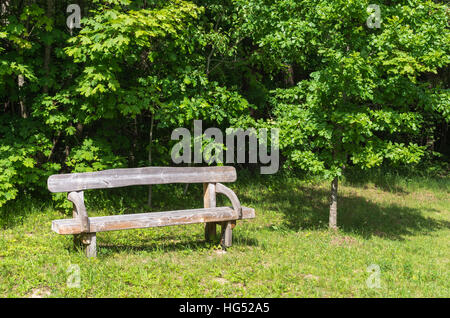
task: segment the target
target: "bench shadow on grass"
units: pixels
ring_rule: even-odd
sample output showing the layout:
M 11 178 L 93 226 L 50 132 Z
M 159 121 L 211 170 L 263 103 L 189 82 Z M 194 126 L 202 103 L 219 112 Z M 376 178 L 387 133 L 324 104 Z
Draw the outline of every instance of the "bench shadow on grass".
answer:
M 196 240 L 177 242 L 167 242 L 167 239 L 161 238 L 163 239 L 154 239 L 150 241 L 143 241 L 142 243 L 135 245 L 121 244 L 117 244 L 113 242 L 103 243 L 99 242 L 98 247 L 100 251 L 100 255 L 107 255 L 124 252 L 148 252 L 148 253 L 160 251 L 168 252 L 179 251 L 196 251 L 209 249 L 213 245 L 208 242 L 196 239 Z
M 97 240 L 98 245 L 101 255 L 107 255 L 126 251 L 141 252 L 154 252 L 161 251 L 165 252 L 180 251 L 202 251 L 215 250 L 219 245 L 220 239 L 218 235 L 213 242 L 208 242 L 204 239 L 196 235 L 189 238 L 181 234 L 180 236 L 174 235 L 167 235 L 162 237 L 152 238 L 144 238 L 137 244 L 123 244 L 115 243 L 113 239 L 111 240 L 107 239 L 104 243 L 101 238 Z M 259 241 L 253 237 L 249 237 L 247 232 L 243 235 L 239 233 L 239 229 L 233 231 L 233 246 L 260 246 Z M 220 233 L 220 226 L 217 227 L 217 232 Z
M 130 245 L 110 243 L 99 243 L 98 245 L 101 255 L 118 253 L 126 251 L 141 252 L 154 252 L 161 251 L 165 252 L 184 251 L 189 251 L 214 250 L 219 244 L 218 240 L 216 243 L 207 242 L 204 240 L 195 239 L 178 242 L 167 242 L 167 238 L 163 238 L 159 239 L 155 239 L 150 242 L 143 241 L 140 245 Z M 259 242 L 253 238 L 246 238 L 234 241 L 232 245 L 258 246 Z
M 100 251 L 100 255 L 108 255 L 127 251 L 138 252 L 145 252 L 150 253 L 160 251 L 164 252 L 203 251 L 212 251 L 216 249 L 215 246 L 219 245 L 219 243 L 209 243 L 203 240 L 195 240 L 172 243 L 172 242 L 167 243 L 165 239 L 161 239 L 159 240 L 153 240 L 150 244 L 150 242 L 137 245 L 129 245 L 109 243 L 99 243 L 98 247 Z M 260 244 L 253 239 L 251 239 L 244 242 L 234 242 L 233 245 L 256 246 Z
M 438 220 L 423 215 L 423 210 L 392 204 L 376 204 L 356 195 L 340 194 L 338 198 L 338 227 L 342 232 L 360 235 L 365 238 L 377 236 L 393 240 L 403 240 L 405 236 L 419 233 L 424 234 L 429 234 L 434 231 L 444 228 L 450 228 L 450 222 Z M 278 211 L 284 214 L 284 227 L 296 231 L 305 230 L 328 229 L 329 207 L 328 202 L 329 192 L 324 189 L 317 189 L 299 186 L 293 194 L 292 188 L 278 188 L 276 192 L 264 194 L 265 207 L 271 210 Z M 427 208 L 426 212 L 440 212 L 431 208 Z M 241 195 L 244 200 L 255 200 Z

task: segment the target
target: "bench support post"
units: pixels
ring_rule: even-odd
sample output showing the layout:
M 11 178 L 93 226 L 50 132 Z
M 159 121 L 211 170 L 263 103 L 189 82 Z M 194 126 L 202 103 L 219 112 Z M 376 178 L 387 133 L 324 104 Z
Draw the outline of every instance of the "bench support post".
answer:
M 221 228 L 222 226 L 221 233 L 221 238 L 220 245 L 225 249 L 231 246 L 232 244 L 232 235 L 233 221 L 229 221 L 227 222 L 223 222 Z
M 87 257 L 95 257 L 98 255 L 97 254 L 96 233 L 84 233 L 83 236 L 82 242 L 84 246 L 85 252 Z
M 90 225 L 89 220 L 84 202 L 84 194 L 82 190 L 78 192 L 70 192 L 67 199 L 73 203 L 73 218 L 80 219 L 82 233 L 80 234 L 74 235 L 74 243 L 76 247 L 82 245 L 82 247 L 85 251 L 87 257 L 96 257 L 97 253 L 96 248 L 96 233 L 90 233 L 89 230 Z
M 79 234 L 73 235 L 73 238 L 74 244 L 77 249 L 80 248 L 84 251 L 87 257 L 96 257 L 97 255 L 96 237 L 96 233 L 83 233 Z
M 211 208 L 216 207 L 216 196 L 215 183 L 205 183 L 203 184 L 204 194 L 204 208 Z M 205 223 L 205 240 L 207 241 L 211 241 L 215 239 L 216 235 L 216 222 L 209 222 Z
M 79 219 L 81 224 L 81 232 L 84 233 L 88 233 L 89 231 L 89 220 L 84 202 L 84 195 L 83 191 L 78 191 L 80 192 L 72 192 L 68 193 L 68 200 L 72 202 L 73 204 L 73 217 Z

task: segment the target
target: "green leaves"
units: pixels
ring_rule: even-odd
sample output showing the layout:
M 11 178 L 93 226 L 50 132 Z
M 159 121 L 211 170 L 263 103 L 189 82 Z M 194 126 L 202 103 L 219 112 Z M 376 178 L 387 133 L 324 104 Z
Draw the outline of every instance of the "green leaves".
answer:
M 234 0 L 158 1 L 100 0 L 84 1 L 82 29 L 69 31 L 66 26 L 65 3 L 57 2 L 33 1 L 24 2 L 10 1 L 2 9 L 0 27 L 0 98 L 2 106 L 0 152 L 0 204 L 31 188 L 41 188 L 46 174 L 57 171 L 91 171 L 119 165 L 148 165 L 149 126 L 153 123 L 153 162 L 169 165 L 170 131 L 178 127 L 192 127 L 193 119 L 202 119 L 206 125 L 225 128 L 230 126 L 280 128 L 280 146 L 288 166 L 327 178 L 340 175 L 345 164 L 369 168 L 388 162 L 414 164 L 425 154 L 430 154 L 438 134 L 450 119 L 450 96 L 446 69 L 450 62 L 450 43 L 447 6 L 439 2 L 424 0 L 380 1 L 382 23 L 379 29 L 366 27 L 368 1 L 328 0 Z
M 281 145 L 284 153 L 298 168 L 330 178 L 340 174 L 340 170 L 349 163 L 365 168 L 379 166 L 386 160 L 396 163 L 417 163 L 424 154 L 424 148 L 412 142 L 404 143 L 405 139 L 413 140 L 423 130 L 426 113 L 416 106 L 422 105 L 429 110 L 447 115 L 449 98 L 448 90 L 430 89 L 432 85 L 424 80 L 429 73 L 436 73 L 439 68 L 449 64 L 450 52 L 450 40 L 445 6 L 429 1 L 410 1 L 397 4 L 381 5 L 382 23 L 381 29 L 372 31 L 363 27 L 367 18 L 367 1 L 274 1 L 270 8 L 264 6 L 262 1 L 252 1 L 250 7 L 254 8 L 254 15 L 248 18 L 248 23 L 256 24 L 262 31 L 251 35 L 269 59 L 287 60 L 301 73 L 298 77 L 304 78 L 297 86 L 273 90 L 270 101 L 276 126 L 281 128 Z M 284 63 L 279 63 L 279 71 Z
M 39 123 L 29 120 L 24 121 L 7 115 L 1 115 L 0 121 L 0 207 L 8 201 L 16 198 L 20 191 L 28 191 L 43 190 L 39 185 L 41 182 L 45 185 L 45 179 L 52 172 L 56 172 L 60 166 L 43 164 L 40 159 L 50 151 L 51 144 L 44 134 L 38 131 Z
M 66 165 L 74 172 L 87 172 L 103 170 L 109 168 L 119 168 L 125 166 L 125 161 L 123 157 L 112 154 L 111 148 L 108 143 L 101 139 L 96 139 L 86 138 L 80 146 L 74 148 L 66 161 Z

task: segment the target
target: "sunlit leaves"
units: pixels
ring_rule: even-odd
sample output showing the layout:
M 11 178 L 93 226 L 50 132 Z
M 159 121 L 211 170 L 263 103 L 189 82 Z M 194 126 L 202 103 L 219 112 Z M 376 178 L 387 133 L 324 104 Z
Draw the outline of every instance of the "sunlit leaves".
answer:
M 372 30 L 365 27 L 367 1 L 293 1 L 289 0 L 273 1 L 270 7 L 263 1 L 256 0 L 240 4 L 253 9 L 246 23 L 256 25 L 260 30 L 251 35 L 261 48 L 259 53 L 278 61 L 278 68 L 269 67 L 268 70 L 281 71 L 285 63 L 295 64 L 298 69 L 312 70 L 297 86 L 272 91 L 271 105 L 276 126 L 281 128 L 281 146 L 290 163 L 304 170 L 327 177 L 339 175 L 344 166 L 350 163 L 365 168 L 381 165 L 386 160 L 395 163 L 417 163 L 424 153 L 424 148 L 414 144 L 399 142 L 406 133 L 410 137 L 419 135 L 427 116 L 443 116 L 448 120 L 449 104 L 448 90 L 438 86 L 432 89 L 432 85 L 424 80 L 424 75 L 433 73 L 450 63 L 450 37 L 445 6 L 431 1 L 402 1 L 398 3 L 380 3 L 383 21 L 380 29 Z

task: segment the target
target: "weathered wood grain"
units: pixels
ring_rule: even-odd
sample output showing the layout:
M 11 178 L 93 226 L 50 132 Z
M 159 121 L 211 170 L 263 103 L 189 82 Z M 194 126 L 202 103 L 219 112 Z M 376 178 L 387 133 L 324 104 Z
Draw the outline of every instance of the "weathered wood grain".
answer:
M 209 208 L 216 207 L 216 192 L 215 183 L 205 183 L 203 184 L 204 196 L 204 208 Z
M 96 233 L 86 233 L 85 235 L 84 233 L 85 239 L 85 243 L 84 241 L 85 247 L 85 252 L 87 257 L 95 257 L 98 255 L 97 254 Z
M 198 223 L 231 221 L 239 218 L 238 214 L 232 207 L 215 207 L 217 208 L 196 209 L 160 212 L 156 212 L 135 214 L 94 217 L 89 218 L 90 224 L 90 232 L 98 232 L 118 230 L 167 226 L 189 224 Z M 59 234 L 77 234 L 81 233 L 81 223 L 79 219 L 62 219 L 52 221 L 52 230 Z M 255 217 L 255 212 L 253 208 L 242 207 L 242 219 L 250 219 Z
M 215 183 L 205 183 L 203 184 L 204 192 L 204 208 L 212 208 L 216 207 L 216 198 Z M 216 223 L 214 222 L 207 222 L 205 225 L 205 240 L 207 241 L 211 241 L 215 238 L 216 234 Z
M 232 244 L 232 222 L 230 221 L 226 222 L 223 222 L 222 224 L 221 235 L 221 240 L 220 244 L 226 249 L 226 248 L 231 246 Z
M 89 220 L 88 216 L 84 202 L 84 195 L 83 191 L 78 191 L 80 192 L 70 192 L 68 195 L 68 200 L 72 202 L 74 206 L 74 213 L 77 217 L 76 218 L 80 220 L 81 224 L 81 231 L 82 233 L 86 233 L 90 232 Z
M 217 183 L 215 186 L 215 190 L 218 194 L 219 193 L 223 194 L 228 197 L 228 198 L 231 202 L 234 210 L 238 212 L 239 216 L 241 215 L 241 207 L 240 202 L 238 198 L 234 192 L 232 190 L 220 183 Z
M 121 187 L 136 185 L 167 184 L 172 183 L 201 183 L 234 182 L 236 179 L 236 171 L 234 167 L 224 166 L 220 167 L 216 166 L 214 167 L 151 167 L 137 168 L 113 169 L 95 172 L 60 174 L 50 176 L 47 181 L 48 188 L 50 192 L 66 192 L 79 191 L 91 189 L 99 189 Z

